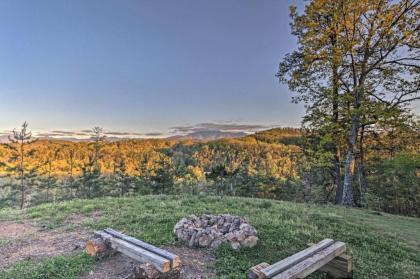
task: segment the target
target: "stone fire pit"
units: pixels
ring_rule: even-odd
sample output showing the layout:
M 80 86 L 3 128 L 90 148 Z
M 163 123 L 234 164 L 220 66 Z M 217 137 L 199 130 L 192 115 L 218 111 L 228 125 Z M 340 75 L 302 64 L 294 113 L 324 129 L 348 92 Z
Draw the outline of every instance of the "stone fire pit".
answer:
M 216 250 L 222 243 L 229 243 L 234 250 L 244 247 L 252 247 L 256 245 L 258 240 L 257 236 L 257 232 L 255 228 L 248 224 L 244 218 L 227 214 L 223 214 L 221 215 L 203 215 L 198 217 L 194 215 L 181 219 L 174 227 L 174 232 L 178 238 L 186 242 L 191 247 L 208 247 Z

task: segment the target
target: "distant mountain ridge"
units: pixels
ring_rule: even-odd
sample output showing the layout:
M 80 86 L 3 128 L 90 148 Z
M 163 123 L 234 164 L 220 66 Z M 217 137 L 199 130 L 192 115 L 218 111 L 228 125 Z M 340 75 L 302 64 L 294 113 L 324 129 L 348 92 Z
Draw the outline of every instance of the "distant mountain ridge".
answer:
M 166 139 L 183 140 L 191 139 L 194 140 L 215 140 L 229 138 L 238 138 L 243 137 L 248 135 L 247 133 L 243 132 L 228 132 L 220 131 L 214 130 L 216 131 L 200 131 L 194 132 L 184 135 L 179 135 L 168 137 Z

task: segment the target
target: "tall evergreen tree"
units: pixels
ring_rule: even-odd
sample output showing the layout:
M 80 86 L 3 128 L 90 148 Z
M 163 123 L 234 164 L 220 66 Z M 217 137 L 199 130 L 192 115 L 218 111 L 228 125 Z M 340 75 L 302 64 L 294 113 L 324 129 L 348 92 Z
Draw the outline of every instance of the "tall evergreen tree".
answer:
M 98 195 L 100 191 L 101 175 L 101 168 L 100 159 L 103 157 L 102 150 L 105 140 L 105 136 L 102 128 L 98 127 L 94 127 L 92 130 L 91 140 L 92 140 L 89 144 L 89 152 L 86 159 L 81 167 L 82 171 L 82 175 L 80 181 L 84 188 L 84 197 L 91 198 Z
M 19 185 L 15 185 L 19 188 L 20 196 L 20 209 L 23 209 L 26 201 L 26 195 L 30 185 L 28 182 L 35 176 L 38 169 L 40 165 L 34 165 L 29 164 L 28 160 L 33 154 L 35 150 L 31 148 L 31 144 L 37 140 L 32 138 L 32 133 L 28 129 L 28 123 L 24 122 L 20 130 L 18 131 L 14 129 L 12 133 L 9 137 L 9 142 L 5 145 L 10 152 L 11 155 L 7 163 L 7 169 L 9 173 L 13 176 L 19 181 Z

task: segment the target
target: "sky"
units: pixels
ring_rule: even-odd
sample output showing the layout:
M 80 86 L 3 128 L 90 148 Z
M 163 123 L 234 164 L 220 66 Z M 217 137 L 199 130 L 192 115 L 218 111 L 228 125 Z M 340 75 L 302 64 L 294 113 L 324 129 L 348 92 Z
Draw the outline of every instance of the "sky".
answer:
M 291 104 L 292 93 L 275 78 L 278 65 L 284 55 L 296 48 L 296 41 L 290 34 L 290 21 L 288 7 L 293 4 L 303 8 L 303 1 L 271 0 L 112 0 L 50 0 L 27 1 L 21 0 L 1 0 L 0 8 L 0 132 L 18 128 L 24 121 L 28 121 L 30 129 L 36 132 L 67 131 L 82 131 L 97 126 L 116 133 L 131 133 L 141 135 L 158 135 L 176 132 L 183 127 L 216 127 L 228 130 L 253 130 L 276 126 L 298 126 L 304 111 L 303 105 Z

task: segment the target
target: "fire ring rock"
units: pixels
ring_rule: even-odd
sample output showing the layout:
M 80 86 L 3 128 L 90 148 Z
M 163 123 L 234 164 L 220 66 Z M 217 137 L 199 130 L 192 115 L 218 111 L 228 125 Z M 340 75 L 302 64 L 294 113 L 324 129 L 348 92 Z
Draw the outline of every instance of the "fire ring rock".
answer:
M 208 247 L 212 249 L 217 249 L 222 243 L 229 243 L 232 248 L 236 250 L 245 247 L 252 247 L 256 245 L 258 241 L 257 233 L 256 229 L 249 224 L 244 218 L 227 214 L 220 215 L 206 215 L 198 216 L 192 215 L 182 219 L 176 224 L 173 231 L 177 238 L 184 241 L 191 247 Z

